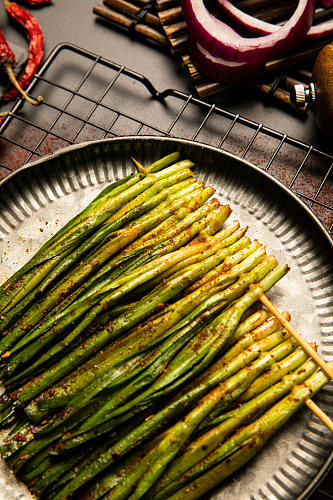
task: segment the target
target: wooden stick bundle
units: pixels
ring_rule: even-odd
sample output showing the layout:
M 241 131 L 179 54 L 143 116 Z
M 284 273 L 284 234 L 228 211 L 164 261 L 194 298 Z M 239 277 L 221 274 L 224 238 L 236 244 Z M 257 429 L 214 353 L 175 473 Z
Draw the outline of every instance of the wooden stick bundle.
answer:
M 92 11 L 102 18 L 136 33 L 165 47 L 170 47 L 173 56 L 181 56 L 183 64 L 190 76 L 197 93 L 202 99 L 217 93 L 226 92 L 232 85 L 212 81 L 203 76 L 193 64 L 187 52 L 188 46 L 188 31 L 183 16 L 179 0 L 155 0 L 153 11 L 142 11 L 145 6 L 152 7 L 151 0 L 103 0 L 104 6 L 95 5 Z M 311 76 L 310 71 L 302 69 L 290 76 L 291 69 L 314 59 L 318 53 L 327 42 L 320 40 L 309 44 L 302 44 L 287 55 L 268 62 L 265 71 L 257 81 L 253 81 L 246 84 L 263 94 L 270 97 L 298 113 L 305 113 L 308 108 L 308 104 L 301 108 L 295 108 L 290 100 L 290 90 L 295 84 L 308 83 Z M 272 22 L 290 17 L 290 12 L 295 8 L 296 0 L 276 2 L 276 0 L 236 0 L 235 4 L 242 10 L 263 20 Z M 317 8 L 315 18 L 321 22 L 329 18 L 332 14 L 333 9 L 327 9 Z M 281 78 L 271 81 L 272 75 L 281 73 Z M 284 74 L 288 70 L 288 75 Z
M 114 7 L 95 5 L 93 8 L 93 12 L 105 20 L 129 29 L 133 26 L 133 31 L 157 43 L 167 47 L 169 44 L 166 36 L 162 31 L 161 26 L 157 17 L 147 13 L 142 20 L 143 22 L 137 22 L 133 25 L 133 20 L 135 20 L 135 14 L 141 11 L 141 7 L 135 7 L 124 0 L 108 0 L 104 3 L 108 3 Z
M 133 4 L 124 0 L 103 0 L 104 5 L 111 9 L 115 10 L 124 14 L 129 14 L 133 16 L 137 15 L 141 10 L 141 8 L 145 6 L 145 3 L 141 3 L 141 7 Z M 147 12 L 142 16 L 142 21 L 149 26 L 157 30 L 162 32 L 161 28 L 161 24 L 158 16 Z
M 179 2 L 177 6 L 166 9 L 162 0 L 156 0 L 159 7 L 158 14 L 171 46 L 172 54 L 181 55 L 184 66 L 188 71 L 199 97 L 205 98 L 211 95 L 227 90 L 231 85 L 211 81 L 204 77 L 195 67 L 187 53 L 188 39 L 188 33 Z M 274 0 L 243 0 L 235 2 L 239 8 L 266 21 L 278 20 L 290 15 L 290 11 L 295 8 L 296 1 L 278 3 Z M 306 46 L 302 45 L 287 56 L 275 59 L 268 63 L 265 71 L 260 80 L 274 73 L 283 72 L 290 68 L 315 58 L 318 53 L 327 42 L 321 40 Z M 264 81 L 252 82 L 248 84 L 262 93 L 268 95 L 291 108 L 297 111 L 290 101 L 291 80 L 284 76 L 277 87 Z M 331 9 L 317 9 L 316 16 L 321 22 L 329 17 Z M 308 104 L 297 110 L 301 113 L 307 112 Z M 295 84 L 305 82 L 293 78 Z

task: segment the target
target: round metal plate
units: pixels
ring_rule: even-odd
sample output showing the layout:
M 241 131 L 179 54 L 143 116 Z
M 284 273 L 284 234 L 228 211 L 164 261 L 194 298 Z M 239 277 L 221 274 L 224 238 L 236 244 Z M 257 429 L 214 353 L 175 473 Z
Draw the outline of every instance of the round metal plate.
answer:
M 141 163 L 146 165 L 175 150 L 179 150 L 182 158 L 189 158 L 195 162 L 197 178 L 216 189 L 216 196 L 221 202 L 230 204 L 233 210 L 230 220 L 238 219 L 242 226 L 249 226 L 248 235 L 266 245 L 268 254 L 274 254 L 280 263 L 288 263 L 292 271 L 268 294 L 279 309 L 290 311 L 294 325 L 308 341 L 316 342 L 320 352 L 327 361 L 333 359 L 333 280 L 332 241 L 318 219 L 290 190 L 255 166 L 219 149 L 190 141 L 155 137 L 125 137 L 86 143 L 69 147 L 19 169 L 0 183 L 0 251 L 1 257 L 0 283 L 27 261 L 34 252 L 65 223 L 89 203 L 106 184 L 135 170 L 130 157 L 134 157 Z M 332 460 L 333 435 L 308 409 L 301 411 L 275 436 L 252 462 L 211 494 L 213 499 L 238 500 L 292 500 L 306 497 L 322 476 Z M 0 470 L 0 500 L 31 498 L 24 486 L 20 485 L 3 465 Z M 332 416 L 333 390 L 332 384 L 322 390 L 317 400 L 324 410 Z

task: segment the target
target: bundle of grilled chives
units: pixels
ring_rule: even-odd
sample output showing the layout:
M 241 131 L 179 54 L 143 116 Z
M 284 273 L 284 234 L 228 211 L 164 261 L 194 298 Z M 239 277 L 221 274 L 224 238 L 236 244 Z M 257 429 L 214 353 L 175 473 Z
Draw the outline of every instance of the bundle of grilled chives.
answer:
M 10 467 L 40 498 L 61 499 L 88 491 L 87 498 L 177 498 L 197 498 L 252 457 L 270 436 L 313 393 L 329 381 L 298 344 L 267 311 L 256 306 L 259 298 L 287 273 L 288 266 L 279 266 L 274 256 L 268 256 L 260 243 L 249 239 L 237 221 L 225 225 L 232 209 L 211 198 L 215 190 L 195 181 L 189 160 L 180 161 L 177 152 L 108 187 L 84 210 L 42 247 L 30 261 L 0 288 L 2 332 L 0 344 L 5 391 L 0 408 L 2 425 L 12 427 L 0 452 Z M 251 424 L 241 426 L 264 408 L 267 412 Z

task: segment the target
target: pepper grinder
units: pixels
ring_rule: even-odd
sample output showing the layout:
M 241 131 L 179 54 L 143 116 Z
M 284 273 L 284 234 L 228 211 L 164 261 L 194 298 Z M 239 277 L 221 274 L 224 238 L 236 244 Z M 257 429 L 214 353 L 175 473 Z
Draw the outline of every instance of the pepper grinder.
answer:
M 319 53 L 314 64 L 312 76 L 312 82 L 308 85 L 299 84 L 294 86 L 290 95 L 291 101 L 297 106 L 303 106 L 306 102 L 314 104 L 315 117 L 318 125 L 323 132 L 328 136 L 333 138 L 333 42 L 323 48 Z

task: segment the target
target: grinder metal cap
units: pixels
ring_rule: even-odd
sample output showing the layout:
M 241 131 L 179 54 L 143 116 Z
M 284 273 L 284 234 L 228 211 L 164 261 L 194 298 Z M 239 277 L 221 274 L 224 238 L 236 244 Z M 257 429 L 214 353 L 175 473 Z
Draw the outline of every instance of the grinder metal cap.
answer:
M 290 97 L 291 101 L 295 106 L 300 107 L 304 106 L 306 102 L 307 103 L 311 103 L 315 102 L 316 97 L 315 86 L 313 82 L 308 85 L 300 84 L 294 85 L 290 93 Z

